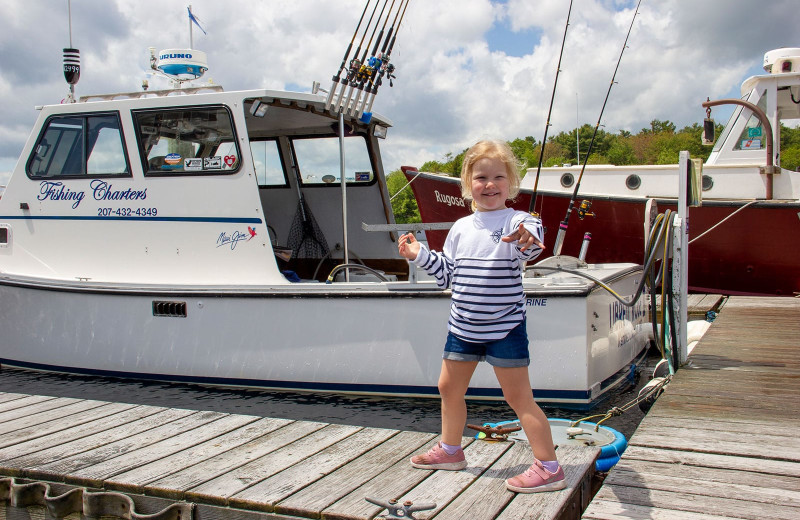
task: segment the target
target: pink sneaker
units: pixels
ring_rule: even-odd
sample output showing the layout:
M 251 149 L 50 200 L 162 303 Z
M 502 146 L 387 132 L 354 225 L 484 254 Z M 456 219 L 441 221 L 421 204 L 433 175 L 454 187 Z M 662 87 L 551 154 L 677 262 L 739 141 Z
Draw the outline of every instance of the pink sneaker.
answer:
M 528 470 L 521 474 L 506 480 L 506 487 L 511 491 L 519 493 L 530 493 L 550 491 L 564 489 L 567 485 L 563 470 L 560 466 L 556 473 L 551 473 L 543 466 L 539 460 L 535 460 Z
M 461 470 L 466 468 L 467 464 L 463 450 L 459 449 L 455 454 L 449 455 L 443 448 L 440 441 L 426 453 L 413 456 L 410 460 L 413 467 L 421 469 L 446 470 Z

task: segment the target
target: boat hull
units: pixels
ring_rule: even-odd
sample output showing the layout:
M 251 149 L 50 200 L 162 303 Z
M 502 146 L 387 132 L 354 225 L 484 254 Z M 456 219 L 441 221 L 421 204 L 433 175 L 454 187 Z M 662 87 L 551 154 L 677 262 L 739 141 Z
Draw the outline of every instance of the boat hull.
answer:
M 704 200 L 702 206 L 689 209 L 689 230 L 691 241 L 740 209 L 735 215 L 689 245 L 689 287 L 691 291 L 737 295 L 793 295 L 800 292 L 800 203 L 773 201 L 718 201 Z M 644 227 L 647 199 L 616 196 L 586 195 L 592 202 L 591 210 L 595 215 L 580 219 L 575 212 L 571 215 L 561 254 L 578 255 L 585 233 L 592 233 L 586 260 L 595 263 L 620 262 L 642 262 L 644 251 Z M 459 179 L 422 173 L 410 184 L 417 200 L 423 222 L 452 222 L 468 214 L 468 207 L 461 198 Z M 536 207 L 546 228 L 545 245 L 552 249 L 560 221 L 564 219 L 570 198 L 569 194 L 540 191 Z M 447 230 L 431 230 L 426 232 L 429 245 L 435 249 L 442 247 Z M 516 209 L 528 211 L 532 192 L 523 189 L 512 205 Z M 660 212 L 676 209 L 675 200 L 654 199 Z M 408 180 L 415 178 L 417 171 L 405 171 Z M 552 252 L 546 249 L 541 258 L 545 258 Z
M 1 364 L 41 370 L 242 387 L 389 395 L 438 396 L 437 386 L 450 303 L 449 292 L 436 290 L 433 284 L 401 284 L 389 291 L 369 288 L 369 283 L 348 289 L 334 283 L 331 290 L 292 292 L 269 290 L 170 290 L 69 287 L 27 281 L 23 283 L 6 280 L 0 282 L 0 326 L 4 335 Z M 531 341 L 531 381 L 537 401 L 589 407 L 626 378 L 645 350 L 650 325 L 646 316 L 637 314 L 635 324 L 629 316 L 616 314 L 608 292 L 555 283 L 550 291 L 526 283 L 528 330 Z M 490 366 L 481 363 L 473 378 L 468 397 L 478 399 L 502 400 L 502 394 Z M 619 291 L 635 291 L 642 270 L 630 269 L 612 282 Z M 179 313 L 156 315 L 155 309 L 179 309 Z

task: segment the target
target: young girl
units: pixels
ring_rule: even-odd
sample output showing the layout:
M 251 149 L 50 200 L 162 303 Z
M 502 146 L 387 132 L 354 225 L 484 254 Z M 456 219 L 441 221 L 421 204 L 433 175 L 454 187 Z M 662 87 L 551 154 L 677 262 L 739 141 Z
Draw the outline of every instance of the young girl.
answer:
M 460 444 L 467 417 L 465 394 L 478 362 L 485 360 L 493 366 L 505 399 L 517 415 L 530 443 L 536 460 L 528 470 L 506 481 L 508 490 L 522 493 L 556 490 L 566 487 L 563 470 L 557 462 L 550 429 L 546 416 L 534 401 L 528 373 L 529 357 L 522 276 L 525 261 L 535 258 L 541 253 L 543 234 L 541 221 L 529 214 L 506 207 L 506 201 L 518 195 L 520 181 L 516 158 L 507 144 L 497 141 L 480 141 L 465 154 L 461 175 L 462 195 L 471 200 L 474 213 L 457 221 L 448 234 L 442 252 L 431 251 L 416 241 L 412 232 L 401 236 L 397 244 L 400 255 L 428 271 L 442 288 L 452 287 L 452 298 L 448 330 L 438 387 L 441 395 L 442 425 L 442 440 L 427 453 L 411 457 L 413 467 L 425 469 L 459 470 L 468 466 Z

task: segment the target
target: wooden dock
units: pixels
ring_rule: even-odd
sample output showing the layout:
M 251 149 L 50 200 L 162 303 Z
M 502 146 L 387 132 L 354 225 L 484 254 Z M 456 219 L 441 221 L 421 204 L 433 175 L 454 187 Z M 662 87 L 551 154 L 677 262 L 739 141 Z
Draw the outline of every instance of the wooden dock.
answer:
M 412 469 L 407 458 L 430 447 L 438 439 L 434 434 L 218 413 L 46 396 L 0 393 L 0 518 L 35 518 L 29 510 L 60 507 L 53 498 L 65 493 L 78 493 L 77 504 L 107 499 L 111 505 L 97 507 L 115 510 L 130 501 L 128 516 L 161 513 L 161 519 L 217 518 L 236 519 L 371 519 L 387 510 L 366 501 L 364 497 L 437 504 L 436 510 L 415 512 L 415 518 L 498 520 L 579 518 L 591 498 L 591 479 L 599 448 L 562 447 L 558 451 L 570 488 L 550 493 L 519 495 L 506 491 L 503 480 L 525 470 L 532 460 L 528 444 L 464 439 L 469 468 L 455 472 Z
M 610 471 L 603 485 L 584 513 L 584 519 L 639 519 L 712 520 L 724 518 L 771 519 L 800 519 L 800 334 L 800 300 L 793 298 L 765 298 L 729 297 L 719 315 L 689 357 L 689 364 L 678 370 L 673 380 L 640 424 L 620 462 Z

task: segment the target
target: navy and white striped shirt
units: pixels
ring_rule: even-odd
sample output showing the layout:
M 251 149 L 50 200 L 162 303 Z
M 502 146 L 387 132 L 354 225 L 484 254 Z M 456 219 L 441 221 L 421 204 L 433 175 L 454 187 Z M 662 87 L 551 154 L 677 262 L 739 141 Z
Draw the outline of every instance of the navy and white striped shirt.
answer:
M 506 243 L 500 239 L 518 229 L 520 223 L 539 240 L 543 242 L 543 230 L 541 220 L 521 211 L 506 208 L 501 210 L 486 212 L 478 211 L 457 221 L 450 230 L 441 253 L 428 250 L 423 243 L 414 263 L 435 277 L 439 287 L 452 289 L 452 302 L 448 327 L 450 332 L 461 339 L 473 342 L 493 341 L 504 338 L 525 316 L 522 276 L 525 261 L 535 259 L 541 252 L 541 248 L 534 245 L 522 252 L 516 242 Z

